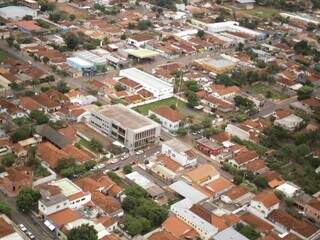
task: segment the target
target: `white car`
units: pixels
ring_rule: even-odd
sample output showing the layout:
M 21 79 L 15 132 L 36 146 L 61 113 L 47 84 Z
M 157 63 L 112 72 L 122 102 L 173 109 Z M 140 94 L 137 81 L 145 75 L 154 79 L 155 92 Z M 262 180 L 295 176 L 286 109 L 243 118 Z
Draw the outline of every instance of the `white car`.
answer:
M 26 227 L 22 224 L 21 224 L 17 227 L 21 228 L 19 229 L 23 231 L 23 232 L 27 231 Z
M 98 169 L 101 169 L 105 167 L 105 164 L 103 163 L 101 163 L 97 165 Z
M 30 239 L 35 239 L 35 236 L 29 231 L 26 232 L 26 233 Z
M 119 160 L 117 159 L 112 159 L 110 162 L 113 164 L 117 163 Z
M 103 171 L 103 175 L 104 173 L 105 175 L 109 172 L 111 171 L 108 169 L 107 169 Z
M 139 151 L 135 152 L 136 155 L 140 155 L 144 153 L 144 151 L 142 150 L 137 150 Z

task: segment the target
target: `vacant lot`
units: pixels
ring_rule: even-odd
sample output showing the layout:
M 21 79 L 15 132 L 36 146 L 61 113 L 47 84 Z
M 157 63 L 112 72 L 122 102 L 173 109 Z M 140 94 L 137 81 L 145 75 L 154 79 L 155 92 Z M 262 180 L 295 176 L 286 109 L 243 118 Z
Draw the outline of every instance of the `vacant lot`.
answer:
M 249 10 L 243 10 L 242 12 L 245 14 L 251 15 L 255 17 L 263 19 L 263 18 L 267 18 L 277 16 L 279 13 L 279 11 L 280 10 L 269 7 L 256 7 L 256 8 Z
M 251 91 L 256 94 L 261 94 L 265 96 L 266 98 L 279 99 L 284 99 L 288 97 L 286 94 L 279 91 L 278 91 L 272 87 L 267 85 L 263 83 L 259 83 L 252 85 L 250 88 Z
M 162 100 L 148 104 L 144 105 L 134 108 L 136 111 L 144 115 L 148 115 L 149 110 L 152 110 L 161 106 L 168 106 L 175 105 L 177 106 L 177 110 L 185 117 L 189 117 L 190 116 L 193 118 L 194 122 L 199 122 L 203 120 L 206 116 L 206 114 L 205 113 L 201 111 L 197 111 L 190 108 L 186 105 L 186 103 L 181 101 L 176 98 L 172 97 L 172 98 Z

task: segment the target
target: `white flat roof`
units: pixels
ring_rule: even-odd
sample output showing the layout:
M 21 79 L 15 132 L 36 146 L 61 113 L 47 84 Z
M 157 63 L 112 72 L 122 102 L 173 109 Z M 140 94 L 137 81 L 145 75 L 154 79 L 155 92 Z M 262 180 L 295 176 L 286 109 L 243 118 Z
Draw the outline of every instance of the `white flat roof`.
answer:
M 174 183 L 169 186 L 170 188 L 171 189 L 176 192 L 180 195 L 194 203 L 197 203 L 203 200 L 208 198 L 207 196 L 198 190 L 181 180 L 178 181 Z
M 125 176 L 133 182 L 135 183 L 144 189 L 147 189 L 151 187 L 156 186 L 156 184 L 152 182 L 148 179 L 136 171 L 135 171 L 131 173 L 126 175 Z
M 152 75 L 140 70 L 136 68 L 130 68 L 122 70 L 121 70 L 119 74 L 121 76 L 126 77 L 141 84 L 143 86 L 155 89 L 159 89 L 160 91 L 163 89 L 173 88 L 172 85 L 172 84 L 166 82 Z
M 59 180 L 51 182 L 50 184 L 56 186 L 60 188 L 63 195 L 67 197 L 79 192 L 82 192 L 82 189 L 75 184 L 70 180 L 66 178 L 64 178 Z

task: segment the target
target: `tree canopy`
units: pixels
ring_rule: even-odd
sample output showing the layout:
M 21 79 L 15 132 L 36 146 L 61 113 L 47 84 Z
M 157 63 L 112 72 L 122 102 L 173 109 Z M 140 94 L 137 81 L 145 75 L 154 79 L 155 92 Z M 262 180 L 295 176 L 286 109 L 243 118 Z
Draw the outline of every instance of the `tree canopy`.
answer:
M 81 226 L 74 228 L 69 231 L 67 235 L 68 240 L 98 240 L 98 237 L 97 232 L 94 228 L 94 227 L 87 224 L 82 224 Z
M 25 188 L 21 190 L 18 195 L 17 198 L 16 202 L 19 210 L 25 213 L 27 213 L 31 211 L 32 210 L 36 209 L 38 202 L 38 201 L 41 197 L 41 195 L 39 191 L 31 188 Z

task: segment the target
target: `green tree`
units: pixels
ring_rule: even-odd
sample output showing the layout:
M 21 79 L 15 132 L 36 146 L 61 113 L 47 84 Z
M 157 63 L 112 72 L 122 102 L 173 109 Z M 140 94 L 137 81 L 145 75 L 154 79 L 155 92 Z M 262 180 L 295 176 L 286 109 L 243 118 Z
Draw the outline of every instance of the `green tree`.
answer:
M 49 16 L 49 20 L 55 22 L 56 23 L 60 21 L 61 19 L 61 13 L 57 12 L 52 12 L 54 13 L 50 13 Z
M 152 25 L 152 23 L 148 20 L 140 20 L 137 25 L 137 28 L 142 31 L 149 29 Z
M 97 232 L 94 227 L 89 225 L 90 224 L 82 224 L 81 226 L 74 228 L 69 231 L 67 235 L 68 240 L 98 240 L 98 237 Z
M 116 91 L 122 91 L 126 89 L 124 86 L 119 83 L 116 83 L 114 87 Z
M 70 91 L 70 87 L 68 85 L 65 81 L 59 81 L 57 84 L 57 90 L 62 93 L 68 93 Z
M 31 211 L 36 209 L 38 204 L 38 201 L 41 197 L 41 195 L 39 191 L 31 188 L 23 188 L 18 194 L 16 202 L 19 210 L 25 213 L 27 213 Z
M 134 209 L 138 206 L 137 199 L 131 196 L 127 196 L 123 201 L 122 203 L 122 207 L 124 210 L 124 211 L 128 212 Z
M 150 229 L 151 231 L 151 226 L 150 221 L 145 218 L 139 217 L 134 217 L 130 215 L 126 215 L 124 218 L 123 222 L 125 226 L 125 228 L 131 236 L 134 236 L 138 234 L 142 234 L 147 233 Z
M 14 38 L 10 36 L 11 37 L 6 38 L 6 40 L 9 46 L 12 47 L 14 44 L 15 39 Z
M 186 89 L 190 91 L 195 92 L 199 91 L 200 88 L 198 82 L 194 80 L 189 80 L 191 81 L 186 81 L 185 84 Z
M 260 237 L 260 233 L 256 232 L 250 225 L 245 225 L 241 223 L 238 223 L 236 226 L 236 230 L 242 234 L 246 237 L 251 240 L 255 240 L 259 238 Z
M 22 126 L 17 129 L 12 133 L 10 137 L 12 142 L 16 143 L 17 142 L 21 140 L 24 140 L 31 136 L 33 132 L 33 130 L 32 126 L 28 125 L 24 126 Z
M 134 187 L 130 187 L 125 189 L 125 193 L 127 196 L 131 196 L 135 198 L 146 198 L 148 194 L 147 193 L 144 189 L 138 186 L 132 186 Z
M 188 91 L 186 95 L 187 97 L 187 101 L 188 101 L 187 105 L 192 108 L 198 105 L 199 105 L 199 99 L 195 92 L 191 91 Z
M 0 201 L 0 212 L 1 214 L 5 214 L 5 215 L 9 216 L 11 212 L 11 208 L 10 207 L 7 203 L 3 202 Z
M 267 181 L 264 177 L 259 175 L 260 176 L 255 177 L 254 182 L 255 185 L 260 188 L 264 189 L 268 186 L 268 182 Z
M 33 110 L 32 112 L 31 110 L 30 117 L 31 119 L 35 120 L 35 121 L 37 125 L 44 124 L 49 122 L 49 119 L 47 115 L 42 112 L 37 110 Z
M 197 35 L 198 37 L 202 39 L 203 37 L 204 39 L 205 34 L 204 30 L 198 30 Z
M 302 87 L 297 91 L 298 96 L 298 100 L 302 100 L 310 98 L 312 94 L 313 90 L 314 89 L 310 86 L 306 85 Z
M 63 37 L 64 41 L 68 49 L 73 50 L 77 48 L 80 43 L 80 40 L 78 34 L 77 34 L 73 32 L 68 32 L 63 35 Z
M 123 168 L 123 172 L 126 174 L 128 174 L 132 172 L 132 170 L 133 170 L 131 165 L 125 165 Z
M 12 166 L 15 161 L 15 157 L 14 154 L 10 153 L 9 153 L 5 155 L 4 155 L 1 160 L 2 165 L 7 166 L 5 167 L 9 167 Z
M 183 137 L 187 135 L 188 131 L 188 129 L 186 128 L 180 127 L 176 132 L 176 133 L 179 137 Z
M 101 142 L 96 139 L 92 138 L 94 139 L 91 139 L 90 144 L 90 148 L 95 151 L 98 152 L 103 152 L 103 146 Z

